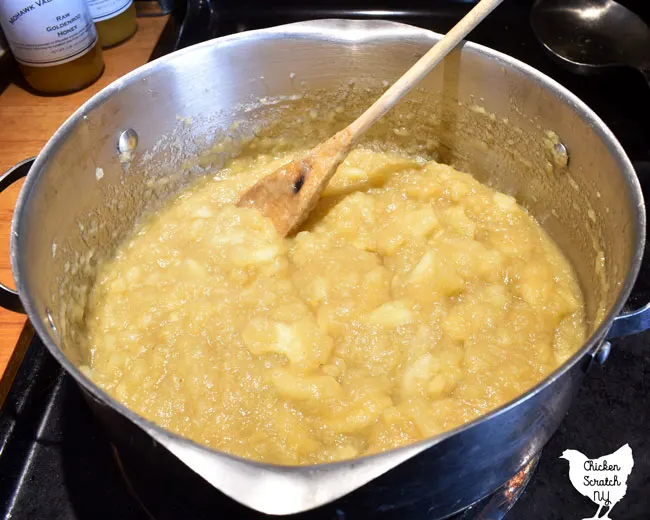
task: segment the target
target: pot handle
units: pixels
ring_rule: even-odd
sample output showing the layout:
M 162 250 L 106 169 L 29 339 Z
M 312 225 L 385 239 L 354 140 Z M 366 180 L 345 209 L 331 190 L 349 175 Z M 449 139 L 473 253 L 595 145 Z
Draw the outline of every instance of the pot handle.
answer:
M 615 318 L 611 327 L 607 335 L 607 339 L 614 339 L 639 333 L 650 329 L 650 302 L 643 307 L 635 311 L 619 315 Z
M 35 159 L 36 158 L 32 157 L 17 164 L 6 172 L 0 178 L 0 193 L 2 192 L 12 184 L 27 175 Z M 25 312 L 17 291 L 0 283 L 0 306 L 8 310 L 16 312 Z

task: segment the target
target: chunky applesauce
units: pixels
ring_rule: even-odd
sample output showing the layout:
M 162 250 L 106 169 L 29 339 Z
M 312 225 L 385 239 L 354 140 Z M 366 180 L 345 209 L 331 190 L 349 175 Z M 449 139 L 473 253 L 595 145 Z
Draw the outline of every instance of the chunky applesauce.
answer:
M 583 343 L 585 332 L 583 301 L 572 267 L 537 222 L 511 197 L 490 189 L 450 166 L 358 148 L 339 169 L 313 216 L 296 236 L 280 240 L 271 222 L 253 209 L 235 208 L 234 203 L 249 186 L 287 161 L 290 157 L 239 158 L 214 177 L 205 178 L 141 223 L 111 261 L 102 265 L 85 314 L 91 362 L 84 370 L 110 394 L 136 412 L 166 428 L 211 447 L 248 458 L 283 464 L 311 464 L 355 457 L 403 445 L 452 429 L 524 393 L 567 359 Z

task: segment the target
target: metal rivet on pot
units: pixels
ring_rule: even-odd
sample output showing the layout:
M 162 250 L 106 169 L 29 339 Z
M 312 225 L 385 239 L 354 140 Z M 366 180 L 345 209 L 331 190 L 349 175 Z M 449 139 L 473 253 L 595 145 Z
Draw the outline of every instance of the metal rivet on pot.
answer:
M 137 147 L 138 143 L 138 136 L 135 130 L 131 129 L 127 129 L 121 133 L 118 139 L 118 151 L 122 154 L 130 154 L 134 152 Z
M 609 356 L 611 349 L 611 343 L 605 340 L 600 346 L 593 356 L 594 360 L 598 362 L 601 365 L 603 365 Z
M 568 151 L 566 147 L 563 143 L 558 141 L 558 142 L 554 144 L 552 153 L 553 153 L 554 162 L 559 166 L 564 167 L 568 165 L 569 158 Z

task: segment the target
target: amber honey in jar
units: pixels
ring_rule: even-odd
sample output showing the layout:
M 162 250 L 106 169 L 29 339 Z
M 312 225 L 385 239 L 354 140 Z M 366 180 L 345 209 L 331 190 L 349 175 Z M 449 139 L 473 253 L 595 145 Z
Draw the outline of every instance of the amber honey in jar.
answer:
M 100 41 L 103 48 L 111 47 L 124 41 L 133 35 L 137 29 L 136 14 L 135 6 L 132 0 L 87 0 L 87 2 L 98 32 Z
M 27 82 L 36 90 L 46 93 L 63 93 L 78 90 L 90 84 L 100 76 L 104 68 L 104 63 L 101 48 L 93 21 L 85 0 L 0 0 L 0 23 L 13 54 Z

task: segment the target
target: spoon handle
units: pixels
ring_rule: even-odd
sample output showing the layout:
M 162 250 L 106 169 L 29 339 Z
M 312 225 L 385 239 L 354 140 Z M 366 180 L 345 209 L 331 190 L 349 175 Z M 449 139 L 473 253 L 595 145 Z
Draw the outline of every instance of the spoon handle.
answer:
M 441 61 L 455 46 L 504 0 L 481 0 L 440 40 L 425 54 L 376 101 L 357 119 L 349 125 L 353 143 L 357 141 L 373 124 L 389 110 Z

